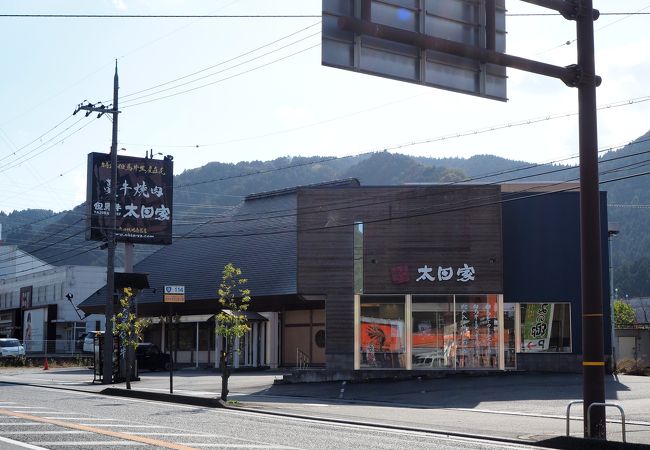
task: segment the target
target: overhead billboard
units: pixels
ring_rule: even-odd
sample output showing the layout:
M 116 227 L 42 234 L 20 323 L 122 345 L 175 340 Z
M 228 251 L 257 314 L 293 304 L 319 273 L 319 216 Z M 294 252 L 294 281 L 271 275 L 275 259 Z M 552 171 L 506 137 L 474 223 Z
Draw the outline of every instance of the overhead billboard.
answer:
M 501 66 L 485 63 L 475 59 L 424 48 L 406 42 L 429 38 L 435 38 L 476 48 L 493 50 L 505 54 L 505 0 L 323 0 L 322 43 L 322 65 L 360 72 L 503 101 L 507 100 L 506 93 L 506 68 Z M 395 40 L 382 33 L 362 32 L 360 25 L 354 31 L 341 25 L 347 19 L 353 19 L 366 30 L 378 31 L 382 27 L 392 28 L 392 35 L 402 34 L 412 39 Z
M 172 243 L 173 163 L 171 156 L 161 160 L 122 156 L 118 155 L 116 207 L 116 241 L 121 242 L 168 245 Z M 110 216 L 111 170 L 110 154 L 98 153 L 89 153 L 88 158 L 87 195 L 87 208 L 88 214 L 86 236 L 86 240 L 104 240 L 111 225 Z

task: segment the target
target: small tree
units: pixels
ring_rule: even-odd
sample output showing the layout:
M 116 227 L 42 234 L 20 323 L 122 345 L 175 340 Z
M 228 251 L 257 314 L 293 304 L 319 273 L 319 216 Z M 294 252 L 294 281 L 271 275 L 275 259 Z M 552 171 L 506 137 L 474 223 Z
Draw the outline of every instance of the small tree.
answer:
M 147 319 L 139 319 L 131 310 L 131 299 L 133 296 L 133 292 L 131 288 L 123 288 L 123 295 L 120 299 L 120 305 L 121 309 L 112 319 L 113 326 L 115 334 L 120 336 L 123 344 L 126 350 L 126 386 L 129 391 L 131 388 L 131 374 L 133 362 L 132 351 L 136 349 L 138 344 L 143 338 L 143 331 L 151 322 Z
M 248 308 L 250 300 L 250 291 L 244 287 L 248 280 L 241 277 L 242 273 L 241 269 L 234 267 L 232 263 L 228 263 L 223 269 L 222 278 L 218 291 L 221 310 L 217 315 L 216 334 L 222 337 L 222 349 L 220 357 L 220 364 L 222 381 L 221 400 L 227 401 L 228 392 L 228 380 L 230 376 L 229 359 L 234 352 L 239 350 L 234 348 L 235 340 L 242 337 L 250 330 L 245 313 Z
M 616 327 L 622 327 L 631 326 L 636 323 L 636 313 L 633 307 L 627 303 L 621 300 L 616 300 L 614 304 L 614 319 Z

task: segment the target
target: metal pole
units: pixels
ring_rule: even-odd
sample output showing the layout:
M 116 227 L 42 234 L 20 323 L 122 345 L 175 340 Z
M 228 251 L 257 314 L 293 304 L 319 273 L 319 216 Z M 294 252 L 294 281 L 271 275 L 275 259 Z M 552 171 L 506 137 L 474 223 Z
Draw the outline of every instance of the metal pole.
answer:
M 174 363 L 172 343 L 174 341 L 171 339 L 172 323 L 172 303 L 169 303 L 169 309 L 167 337 L 168 348 L 170 356 L 170 394 L 173 394 L 173 367 Z
M 616 371 L 616 348 L 617 346 L 615 330 L 615 302 L 614 279 L 613 267 L 612 244 L 613 239 L 619 231 L 610 229 L 608 231 L 608 250 L 609 272 L 610 291 L 609 293 L 610 315 L 610 329 L 611 351 L 611 365 L 612 371 Z
M 581 264 L 582 312 L 583 385 L 585 436 L 604 439 L 606 435 L 605 411 L 602 406 L 594 408 L 593 414 L 587 428 L 589 406 L 593 403 L 605 403 L 604 372 L 604 331 L 603 308 L 602 269 L 599 184 L 597 142 L 597 114 L 594 46 L 593 5 L 592 0 L 581 0 L 581 8 L 576 17 L 578 64 L 582 72 L 582 78 L 578 86 L 579 110 L 580 197 Z
M 112 360 L 113 346 L 113 333 L 112 318 L 114 314 L 115 287 L 114 282 L 114 264 L 116 240 L 115 241 L 116 223 L 117 166 L 117 143 L 118 121 L 118 93 L 119 85 L 117 67 L 117 62 L 116 60 L 114 80 L 113 105 L 112 115 L 113 117 L 112 129 L 111 160 L 110 212 L 109 229 L 107 235 L 108 244 L 107 269 L 107 295 L 105 311 L 105 327 L 102 384 L 111 384 L 113 368 Z

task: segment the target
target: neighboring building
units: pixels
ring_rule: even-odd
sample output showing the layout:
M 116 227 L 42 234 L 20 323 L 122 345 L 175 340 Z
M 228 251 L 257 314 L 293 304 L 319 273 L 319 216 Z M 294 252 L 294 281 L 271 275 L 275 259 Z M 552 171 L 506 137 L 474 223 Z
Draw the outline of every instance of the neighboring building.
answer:
M 636 324 L 626 327 L 616 328 L 617 344 L 617 364 L 633 362 L 641 367 L 650 367 L 650 298 L 646 297 L 639 297 L 624 300 L 634 309 L 636 316 Z
M 75 340 L 87 329 L 98 329 L 103 326 L 103 317 L 97 316 L 83 317 L 77 307 L 81 300 L 86 298 L 106 283 L 106 269 L 100 267 L 78 266 L 53 266 L 20 250 L 16 245 L 0 246 L 0 337 L 15 337 L 24 342 L 27 353 L 76 353 Z
M 169 306 L 161 302 L 164 285 L 185 285 L 186 303 L 173 305 L 173 315 L 180 315 L 173 339 L 179 362 L 215 364 L 220 342 L 214 335 L 214 315 L 218 310 L 217 292 L 223 266 L 230 262 L 241 268 L 251 290 L 252 330 L 241 343 L 240 366 L 296 366 L 305 358 L 311 366 L 323 366 L 332 371 L 373 370 L 523 370 L 582 371 L 579 195 L 575 185 L 421 185 L 361 187 L 356 179 L 250 195 L 232 212 L 197 228 L 136 265 L 135 272 L 148 273 L 151 289 L 138 293 L 139 314 L 153 317 L 168 314 Z M 602 292 L 609 292 L 607 269 L 607 226 L 606 193 L 601 193 Z M 106 296 L 100 292 L 79 305 L 86 312 L 102 313 Z M 147 338 L 164 346 L 164 326 L 152 327 Z M 605 351 L 609 355 L 609 303 L 604 301 Z

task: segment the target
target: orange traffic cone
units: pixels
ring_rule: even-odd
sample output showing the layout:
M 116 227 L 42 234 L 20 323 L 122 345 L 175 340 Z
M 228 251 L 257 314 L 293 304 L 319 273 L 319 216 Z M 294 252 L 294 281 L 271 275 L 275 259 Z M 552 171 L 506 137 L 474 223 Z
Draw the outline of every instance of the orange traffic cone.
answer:
M 43 370 L 49 370 L 49 367 L 47 357 L 46 357 L 44 362 L 44 366 Z

